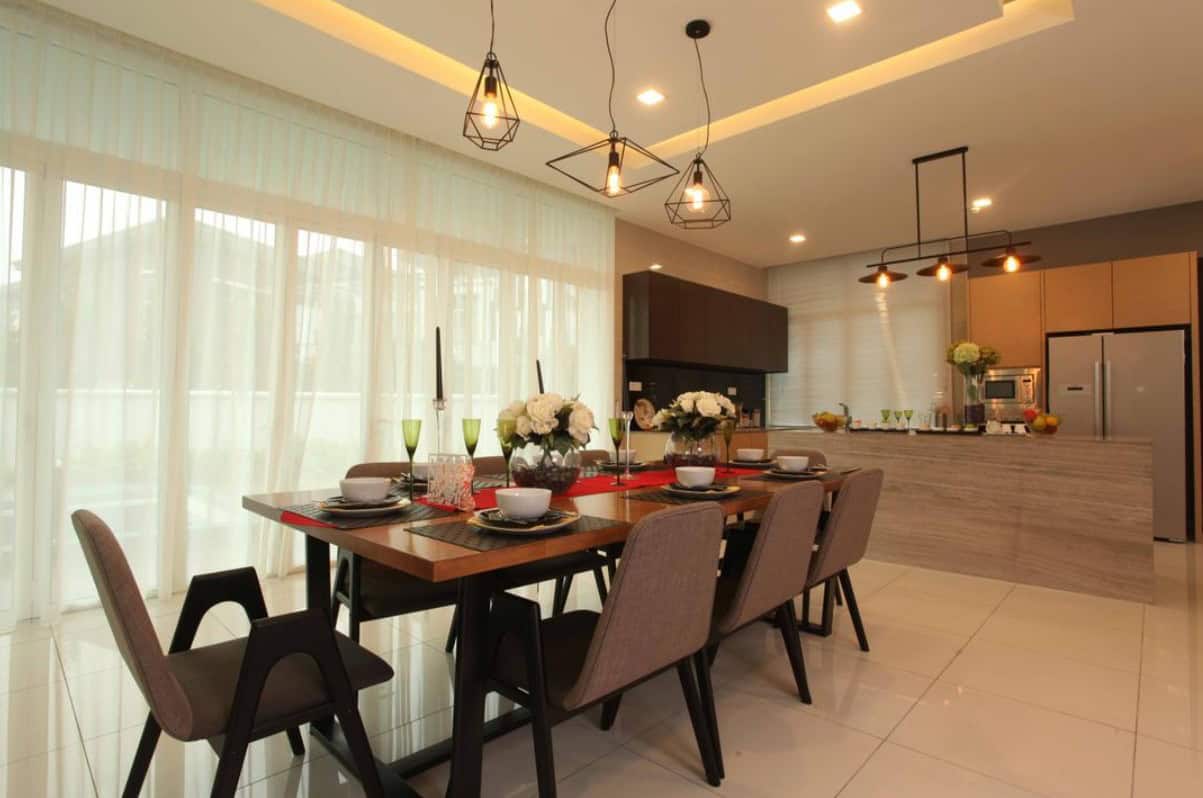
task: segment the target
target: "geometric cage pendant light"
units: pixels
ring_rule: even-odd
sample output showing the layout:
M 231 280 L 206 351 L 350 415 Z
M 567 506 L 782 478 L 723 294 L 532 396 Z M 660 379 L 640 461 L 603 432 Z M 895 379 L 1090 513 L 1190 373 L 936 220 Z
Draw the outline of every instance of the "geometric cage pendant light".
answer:
M 709 34 L 711 27 L 707 21 L 699 19 L 688 23 L 685 28 L 686 35 L 692 39 L 697 57 L 700 81 L 706 107 L 706 127 L 705 142 L 696 154 L 689 167 L 676 183 L 664 205 L 669 222 L 684 229 L 714 229 L 732 220 L 731 201 L 704 159 L 709 142 L 711 119 L 711 108 L 704 74 L 699 42 Z
M 520 121 L 505 75 L 493 49 L 495 33 L 494 1 L 490 0 L 491 30 L 489 48 L 464 118 L 463 135 L 483 150 L 497 151 L 514 140 Z
M 591 191 L 610 197 L 614 197 L 633 193 L 679 174 L 679 170 L 630 138 L 619 134 L 613 113 L 613 100 L 616 78 L 616 70 L 609 29 L 617 0 L 612 0 L 604 20 L 604 36 L 611 74 L 608 107 L 611 130 L 605 138 L 548 161 L 546 165 Z M 630 179 L 631 171 L 637 171 L 637 179 Z

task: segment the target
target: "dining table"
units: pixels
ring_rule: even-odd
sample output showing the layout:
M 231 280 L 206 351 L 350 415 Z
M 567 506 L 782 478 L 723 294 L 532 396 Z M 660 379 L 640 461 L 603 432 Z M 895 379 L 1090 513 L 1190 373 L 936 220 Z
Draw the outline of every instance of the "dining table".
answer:
M 480 795 L 484 743 L 527 723 L 530 717 L 520 708 L 485 722 L 490 597 L 504 580 L 505 570 L 585 550 L 603 550 L 622 543 L 639 520 L 652 513 L 687 501 L 718 501 L 726 517 L 765 510 L 773 494 L 798 482 L 771 478 L 763 470 L 719 467 L 715 481 L 739 486 L 739 491 L 718 499 L 677 498 L 663 491 L 673 472 L 667 470 L 640 472 L 624 486 L 613 485 L 613 476 L 581 479 L 567 495 L 552 497 L 552 508 L 580 514 L 582 522 L 559 533 L 537 537 L 496 536 L 498 541 L 461 538 L 472 512 L 453 512 L 423 520 L 389 519 L 376 525 L 347 529 L 321 523 L 296 512 L 337 492 L 332 490 L 300 491 L 243 496 L 243 508 L 288 528 L 305 537 L 306 606 L 331 612 L 331 546 L 341 547 L 359 556 L 429 582 L 457 582 L 460 628 L 454 670 L 454 698 L 451 737 L 396 760 L 377 763 L 387 796 L 418 796 L 406 779 L 450 759 L 448 798 L 475 798 Z M 353 760 L 336 720 L 330 718 L 311 725 L 311 734 L 354 774 Z M 815 477 L 829 494 L 837 493 L 849 469 L 835 469 Z M 481 506 L 492 503 L 491 489 L 479 492 Z

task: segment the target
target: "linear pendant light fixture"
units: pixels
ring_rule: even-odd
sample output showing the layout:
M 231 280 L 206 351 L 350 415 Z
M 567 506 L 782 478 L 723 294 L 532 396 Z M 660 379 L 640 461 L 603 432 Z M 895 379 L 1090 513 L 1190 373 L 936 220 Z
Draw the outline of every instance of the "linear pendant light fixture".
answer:
M 520 121 L 504 72 L 494 51 L 495 25 L 494 0 L 490 0 L 490 12 L 491 24 L 489 48 L 464 118 L 463 136 L 482 149 L 489 151 L 498 151 L 514 140 Z
M 677 182 L 665 203 L 665 209 L 670 223 L 685 229 L 714 229 L 730 221 L 732 217 L 730 199 L 704 159 L 709 143 L 711 112 L 709 97 L 706 86 L 699 41 L 710 33 L 711 27 L 707 21 L 699 19 L 689 22 L 685 27 L 686 35 L 693 40 L 698 63 L 699 78 L 706 107 L 706 133 L 705 142 L 695 156 L 690 166 Z
M 970 206 L 968 201 L 966 156 L 969 148 L 965 146 L 914 158 L 916 226 L 916 241 L 883 248 L 879 263 L 867 265 L 865 269 L 873 269 L 874 273 L 858 279 L 861 283 L 877 285 L 882 288 L 906 278 L 906 274 L 889 270 L 890 266 L 931 259 L 932 255 L 924 255 L 924 245 L 942 244 L 950 250 L 954 242 L 961 242 L 961 249 L 939 254 L 937 263 L 917 270 L 916 274 L 946 282 L 955 274 L 968 271 L 968 265 L 951 261 L 954 256 L 1001 251 L 1003 252 L 982 262 L 984 266 L 1000 267 L 1007 272 L 1017 272 L 1022 266 L 1042 260 L 1038 255 L 1018 253 L 1017 247 L 1031 245 L 1030 241 L 1014 242 L 1010 231 L 999 230 L 970 234 L 968 220 Z M 923 164 L 952 157 L 961 157 L 963 232 L 960 236 L 924 240 L 922 236 L 919 167 Z M 914 248 L 916 255 L 900 258 L 886 259 L 893 250 Z M 973 245 L 972 242 L 988 239 L 999 239 L 1005 236 L 1006 243 Z
M 604 20 L 604 34 L 611 74 L 608 108 L 611 130 L 606 138 L 548 161 L 548 166 L 590 190 L 603 195 L 613 197 L 632 193 L 679 174 L 679 170 L 627 137 L 619 135 L 613 112 L 613 99 L 616 77 L 615 62 L 609 34 L 610 23 L 617 1 L 612 0 Z M 629 169 L 653 169 L 648 176 L 636 181 L 627 181 L 623 175 L 628 153 L 634 153 Z M 594 178 L 580 177 L 587 170 L 598 170 L 594 173 L 602 179 L 594 183 Z M 604 154 L 604 172 L 601 158 Z

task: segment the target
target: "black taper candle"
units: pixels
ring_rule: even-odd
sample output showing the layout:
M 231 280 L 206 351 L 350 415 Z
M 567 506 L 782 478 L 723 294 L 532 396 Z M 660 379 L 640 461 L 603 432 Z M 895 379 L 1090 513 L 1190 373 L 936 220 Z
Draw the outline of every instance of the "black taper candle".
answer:
M 536 366 L 538 385 L 538 390 L 540 394 L 545 393 L 543 377 L 540 362 L 537 358 L 536 362 Z
M 444 398 L 443 387 L 443 377 L 441 351 L 441 329 L 436 325 L 436 399 L 442 400 Z

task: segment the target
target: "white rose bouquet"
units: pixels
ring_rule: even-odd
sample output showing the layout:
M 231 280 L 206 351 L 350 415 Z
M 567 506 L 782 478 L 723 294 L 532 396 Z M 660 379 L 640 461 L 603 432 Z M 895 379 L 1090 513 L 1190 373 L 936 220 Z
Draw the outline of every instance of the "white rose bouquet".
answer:
M 659 411 L 652 421 L 659 429 L 677 434 L 689 440 L 700 440 L 711 437 L 724 422 L 735 419 L 736 411 L 734 404 L 726 397 L 717 393 L 701 391 L 682 393 L 667 407 Z
M 592 410 L 577 398 L 567 399 L 556 393 L 535 394 L 526 401 L 515 401 L 501 411 L 497 420 L 514 420 L 516 430 L 511 442 L 516 449 L 530 443 L 539 443 L 549 452 L 557 452 L 562 455 L 574 450 L 584 448 L 589 442 L 591 430 L 596 428 Z

